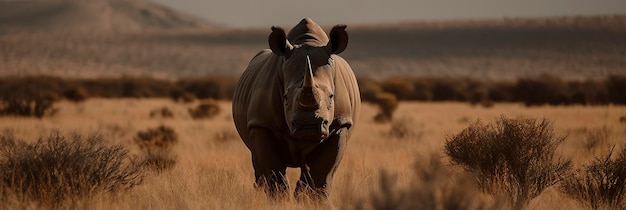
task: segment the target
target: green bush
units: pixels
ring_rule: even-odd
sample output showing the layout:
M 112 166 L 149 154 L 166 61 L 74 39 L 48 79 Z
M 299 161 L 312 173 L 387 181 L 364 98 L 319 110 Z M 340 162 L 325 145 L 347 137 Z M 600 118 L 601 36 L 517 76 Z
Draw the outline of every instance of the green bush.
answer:
M 477 175 L 477 184 L 485 192 L 495 195 L 504 195 L 515 209 L 521 209 L 532 199 L 537 196 L 545 189 L 557 183 L 570 169 L 572 165 L 571 161 L 558 158 L 555 153 L 557 148 L 565 138 L 554 136 L 552 124 L 548 120 L 520 119 L 509 119 L 501 116 L 494 124 L 486 125 L 478 121 L 472 124 L 458 134 L 446 139 L 444 151 L 450 158 L 452 162 L 463 167 L 466 171 Z

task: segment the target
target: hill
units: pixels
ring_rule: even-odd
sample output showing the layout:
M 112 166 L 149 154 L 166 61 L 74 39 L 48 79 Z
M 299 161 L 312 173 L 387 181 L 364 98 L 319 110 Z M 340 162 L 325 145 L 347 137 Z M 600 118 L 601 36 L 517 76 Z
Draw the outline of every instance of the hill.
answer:
M 23 32 L 99 32 L 130 32 L 165 29 L 182 29 L 213 28 L 217 27 L 197 18 L 176 12 L 172 10 L 150 2 L 135 0 L 19 0 L 5 1 L 0 1 L 0 32 L 8 33 Z
M 22 4 L 14 10 L 37 11 L 39 15 L 30 16 L 25 13 L 4 13 L 9 10 L 4 5 L 0 5 L 0 30 L 11 31 L 38 31 L 46 33 L 0 33 L 0 75 L 26 75 L 39 74 L 66 77 L 118 77 L 126 75 L 145 76 L 164 78 L 178 78 L 216 75 L 238 77 L 252 58 L 259 50 L 266 48 L 269 28 L 239 30 L 218 27 L 149 3 L 131 0 L 96 0 L 85 3 L 75 0 L 52 0 L 46 1 L 1 2 L 4 4 Z M 347 30 L 350 35 L 350 45 L 342 55 L 348 60 L 358 76 L 375 78 L 423 76 L 428 77 L 467 77 L 485 80 L 507 80 L 549 74 L 572 80 L 593 79 L 603 79 L 612 74 L 626 75 L 626 15 L 610 16 L 568 17 L 432 22 L 415 22 L 369 25 L 350 25 Z M 106 5 L 110 12 L 102 12 L 94 5 Z M 77 31 L 70 33 L 55 33 L 62 30 Z M 83 28 L 96 33 L 81 33 Z M 66 5 L 59 9 L 48 5 Z M 120 31 L 128 33 L 106 33 L 109 31 Z M 13 22 L 5 17 L 12 17 Z

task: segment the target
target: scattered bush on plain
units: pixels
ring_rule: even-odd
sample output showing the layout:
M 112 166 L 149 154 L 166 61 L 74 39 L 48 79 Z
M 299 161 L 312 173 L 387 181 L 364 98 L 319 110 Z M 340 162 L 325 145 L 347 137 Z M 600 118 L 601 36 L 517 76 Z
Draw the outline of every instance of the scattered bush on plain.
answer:
M 145 166 L 155 171 L 160 172 L 171 169 L 174 167 L 177 162 L 177 157 L 172 153 L 172 148 L 178 141 L 178 136 L 174 129 L 170 127 L 161 125 L 161 126 L 143 131 L 139 131 L 135 138 L 135 142 L 139 147 L 143 153 Z
M 514 209 L 521 209 L 532 199 L 539 195 L 548 187 L 552 186 L 562 179 L 568 173 L 572 166 L 571 161 L 558 158 L 555 151 L 565 137 L 554 136 L 552 124 L 548 120 L 522 119 L 509 119 L 502 116 L 494 124 L 486 125 L 478 121 L 474 123 L 459 133 L 446 139 L 444 151 L 454 164 L 461 166 L 467 171 L 477 176 L 477 183 L 480 189 L 489 194 L 506 196 Z
M 221 109 L 217 100 L 209 99 L 201 101 L 195 108 L 189 108 L 188 111 L 190 115 L 193 119 L 200 119 L 211 118 L 215 116 L 220 113 Z
M 382 123 L 389 122 L 392 120 L 394 111 L 396 110 L 399 104 L 399 103 L 395 95 L 388 93 L 379 93 L 375 96 L 376 98 L 375 104 L 379 107 L 379 113 L 375 116 L 374 120 L 377 122 Z
M 412 118 L 404 117 L 397 119 L 393 119 L 390 124 L 390 129 L 384 134 L 389 137 L 397 139 L 404 139 L 419 140 L 423 133 L 423 125 L 416 124 Z
M 151 118 L 158 118 L 156 117 L 165 118 L 172 118 L 174 117 L 174 113 L 167 107 L 162 107 L 150 111 L 150 114 L 149 114 Z
M 580 202 L 587 207 L 593 209 L 626 209 L 626 147 L 625 145 L 616 158 L 612 159 L 613 149 L 604 157 L 597 158 L 588 165 L 584 166 L 582 170 L 563 180 L 560 186 L 560 191 L 564 194 Z
M 143 179 L 143 168 L 141 163 L 128 155 L 128 151 L 120 145 L 106 145 L 103 137 L 99 135 L 84 137 L 78 135 L 67 137 L 57 131 L 46 137 L 41 137 L 33 143 L 18 139 L 10 134 L 0 134 L 0 201 L 10 197 L 20 200 L 37 202 L 45 206 L 55 206 L 66 200 L 89 197 L 101 193 L 113 193 L 128 190 L 142 183 Z
M 588 152 L 594 152 L 594 151 L 599 149 L 604 150 L 609 147 L 610 142 L 609 141 L 610 131 L 608 127 L 604 126 L 599 128 L 595 129 L 586 130 L 584 139 L 582 141 L 582 147 Z
M 459 209 L 497 209 L 501 204 L 487 200 L 475 188 L 473 182 L 474 178 L 466 174 L 454 173 L 445 166 L 437 155 L 431 155 L 430 159 L 419 161 L 414 167 L 414 173 L 410 183 L 405 187 L 399 187 L 395 176 L 386 172 L 382 171 L 378 185 L 378 189 L 370 194 L 370 199 L 366 202 L 355 203 L 356 209 L 415 209 L 435 210 L 442 209 L 446 210 Z
M 53 115 L 55 111 L 53 104 L 60 99 L 59 93 L 63 88 L 63 83 L 60 79 L 48 77 L 29 77 L 22 80 L 16 80 L 9 78 L 0 79 L 0 115 L 26 116 L 27 117 L 31 116 L 41 118 L 45 116 Z

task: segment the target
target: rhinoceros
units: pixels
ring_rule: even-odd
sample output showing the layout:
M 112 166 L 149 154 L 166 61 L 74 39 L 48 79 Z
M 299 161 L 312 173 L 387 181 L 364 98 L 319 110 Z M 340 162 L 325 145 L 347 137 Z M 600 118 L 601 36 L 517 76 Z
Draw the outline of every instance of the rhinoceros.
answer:
M 253 57 L 237 84 L 232 105 L 234 123 L 241 138 L 250 151 L 256 180 L 255 185 L 264 189 L 269 195 L 286 194 L 289 188 L 285 176 L 287 167 L 300 168 L 301 174 L 295 190 L 295 197 L 300 197 L 305 194 L 327 199 L 333 176 L 341 160 L 349 138 L 358 118 L 361 101 L 357 80 L 349 64 L 338 54 L 344 51 L 348 43 L 348 36 L 344 25 L 334 25 L 328 37 L 321 27 L 309 18 L 305 18 L 289 31 L 287 36 L 281 27 L 273 27 L 268 40 L 270 49 L 263 50 Z

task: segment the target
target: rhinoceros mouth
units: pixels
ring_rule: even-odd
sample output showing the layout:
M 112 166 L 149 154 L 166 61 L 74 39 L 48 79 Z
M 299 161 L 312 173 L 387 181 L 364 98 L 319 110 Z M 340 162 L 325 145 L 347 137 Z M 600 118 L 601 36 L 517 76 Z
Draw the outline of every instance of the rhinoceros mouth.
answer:
M 315 124 L 294 124 L 292 127 L 291 131 L 291 135 L 295 138 L 301 140 L 319 141 L 321 140 L 328 137 L 329 134 L 327 125 L 323 123 L 317 123 Z

